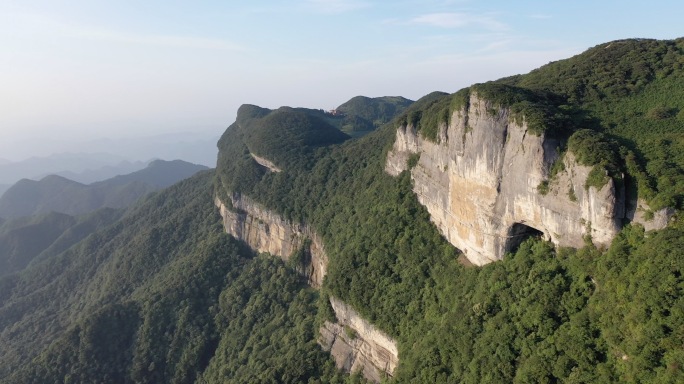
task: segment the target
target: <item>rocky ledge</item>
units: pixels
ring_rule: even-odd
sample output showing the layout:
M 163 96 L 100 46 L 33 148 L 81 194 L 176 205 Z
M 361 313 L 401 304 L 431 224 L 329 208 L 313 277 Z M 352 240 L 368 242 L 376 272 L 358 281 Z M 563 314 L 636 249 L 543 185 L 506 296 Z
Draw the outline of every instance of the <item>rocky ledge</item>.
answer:
M 525 121 L 513 118 L 509 109 L 499 107 L 473 93 L 465 107 L 453 112 L 448 123 L 441 124 L 436 142 L 423 138 L 410 123 L 398 128 L 392 150 L 388 154 L 385 171 L 395 176 L 409 167 L 418 199 L 428 210 L 434 223 L 449 242 L 463 251 L 472 264 L 481 265 L 502 259 L 505 253 L 515 248 L 521 241 L 530 236 L 540 236 L 561 246 L 581 247 L 589 237 L 597 246 L 607 246 L 623 225 L 623 219 L 632 217 L 627 211 L 624 187 L 609 180 L 602 188 L 584 187 L 591 168 L 578 164 L 571 152 L 563 157 L 564 169 L 549 181 L 551 166 L 559 158 L 558 141 L 543 134 L 532 134 Z M 548 182 L 548 191 L 541 193 L 539 187 L 542 182 Z
M 230 200 L 224 203 L 218 197 L 214 200 L 221 214 L 226 232 L 236 238 L 245 242 L 255 251 L 269 253 L 287 261 L 295 253 L 303 251 L 306 256 L 299 272 L 308 279 L 309 284 L 316 288 L 321 288 L 327 269 L 328 257 L 324 250 L 322 240 L 309 226 L 299 223 L 294 223 L 267 209 L 245 196 L 233 194 Z M 377 382 L 385 375 L 392 376 L 398 363 L 398 353 L 396 342 L 365 320 L 348 305 L 336 298 L 331 298 L 330 302 L 338 321 L 335 323 L 327 322 L 321 327 L 319 343 L 323 349 L 330 352 L 339 368 L 351 372 L 361 371 L 366 379 Z
M 378 382 L 385 376 L 392 377 L 398 363 L 398 349 L 395 341 L 362 318 L 357 312 L 340 300 L 331 297 L 330 302 L 337 319 L 335 323 L 326 321 L 320 331 L 319 344 L 335 358 L 338 368 L 351 372 L 361 371 L 366 379 Z

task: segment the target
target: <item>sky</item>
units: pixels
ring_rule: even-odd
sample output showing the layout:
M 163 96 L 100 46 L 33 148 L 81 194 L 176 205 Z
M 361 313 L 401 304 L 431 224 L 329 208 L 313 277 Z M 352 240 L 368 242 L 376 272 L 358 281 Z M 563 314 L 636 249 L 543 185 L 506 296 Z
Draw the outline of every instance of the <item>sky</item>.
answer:
M 684 36 L 680 15 L 684 14 L 684 1 L 501 1 L 435 0 L 413 1 L 333 0 L 253 1 L 103 0 L 0 0 L 0 159 L 28 156 L 15 150 L 19 143 L 36 136 L 48 140 L 74 140 L 149 135 L 176 132 L 220 133 L 235 120 L 237 108 L 245 102 L 275 109 L 282 105 L 331 109 L 356 96 L 403 96 L 414 100 L 433 91 L 454 92 L 471 84 L 527 72 L 549 62 L 569 57 L 603 42 L 634 37 L 669 39 Z

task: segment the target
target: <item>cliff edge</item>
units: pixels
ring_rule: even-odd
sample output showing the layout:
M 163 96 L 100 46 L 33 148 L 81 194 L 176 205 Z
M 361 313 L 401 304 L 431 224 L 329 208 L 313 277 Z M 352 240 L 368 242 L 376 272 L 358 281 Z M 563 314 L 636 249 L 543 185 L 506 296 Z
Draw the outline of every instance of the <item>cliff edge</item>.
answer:
M 447 121 L 438 124 L 437 140 L 426 139 L 419 133 L 415 124 L 409 121 L 398 128 L 393 146 L 387 157 L 386 170 L 391 176 L 410 169 L 418 199 L 429 211 L 433 221 L 449 242 L 463 251 L 470 261 L 479 265 L 502 259 L 506 252 L 514 249 L 528 236 L 540 236 L 561 246 L 581 247 L 589 236 L 596 246 L 607 245 L 621 228 L 625 212 L 625 188 L 610 178 L 602 187 L 587 186 L 587 178 L 592 168 L 578 163 L 571 151 L 559 159 L 559 141 L 544 133 L 530 130 L 527 119 L 514 115 L 510 108 L 501 107 L 472 91 L 464 106 L 453 111 Z M 550 180 L 552 166 L 557 160 L 563 162 L 562 170 Z M 548 188 L 545 192 L 539 187 L 547 182 Z
M 323 247 L 322 239 L 307 225 L 286 220 L 241 194 L 233 193 L 227 203 L 216 198 L 215 203 L 222 217 L 225 231 L 234 237 L 245 242 L 256 252 L 267 252 L 286 261 L 298 254 L 303 256 L 298 262 L 299 272 L 306 277 L 311 287 L 321 288 L 328 266 L 328 257 Z M 398 363 L 398 348 L 395 341 L 363 318 L 347 304 L 331 296 L 330 303 L 336 318 L 336 322 L 326 321 L 320 330 L 319 345 L 332 355 L 338 368 L 350 372 L 361 371 L 367 380 L 379 382 L 383 376 L 392 376 Z

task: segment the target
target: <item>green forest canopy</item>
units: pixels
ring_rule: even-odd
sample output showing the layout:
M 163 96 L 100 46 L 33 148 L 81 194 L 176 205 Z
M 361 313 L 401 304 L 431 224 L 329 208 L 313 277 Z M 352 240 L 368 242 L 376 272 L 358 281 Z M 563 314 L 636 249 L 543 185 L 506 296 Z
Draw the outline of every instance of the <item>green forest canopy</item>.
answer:
M 401 358 L 394 382 L 494 383 L 509 382 L 684 382 L 684 278 L 684 226 L 679 218 L 664 230 L 645 233 L 642 227 L 627 225 L 608 248 L 558 249 L 538 239 L 530 239 L 502 261 L 477 268 L 458 263 L 459 254 L 437 231 L 424 207 L 417 202 L 407 171 L 395 179 L 384 172 L 385 153 L 391 147 L 397 124 L 418 111 L 424 111 L 447 96 L 436 93 L 417 101 L 392 122 L 359 139 L 308 143 L 300 153 L 289 153 L 284 146 L 274 145 L 284 162 L 283 172 L 267 172 L 250 157 L 250 134 L 242 122 L 263 120 L 270 112 L 251 105 L 221 137 L 218 169 L 195 176 L 144 200 L 111 225 L 97 231 L 65 251 L 35 262 L 23 270 L 0 278 L 0 382 L 333 382 L 358 381 L 360 377 L 341 375 L 315 342 L 326 295 L 338 296 L 398 341 Z M 322 292 L 311 291 L 292 269 L 277 259 L 258 255 L 225 234 L 212 199 L 215 193 L 224 199 L 236 192 L 244 193 L 287 218 L 308 223 L 323 237 L 330 263 Z M 589 100 L 590 90 L 566 99 L 599 124 L 580 128 L 597 131 L 633 152 L 635 162 L 659 196 L 668 191 L 682 193 L 680 186 L 661 183 L 646 146 L 628 146 L 628 135 L 609 125 L 599 112 L 602 102 Z M 625 42 L 645 47 L 642 55 L 656 61 L 667 55 L 650 56 L 651 50 L 679 51 L 682 42 L 634 41 Z M 668 88 L 668 80 L 678 81 L 674 70 L 658 85 L 645 84 L 641 90 L 612 101 L 627 108 L 624 100 Z M 509 86 L 562 94 L 557 90 L 524 84 L 525 76 L 501 80 Z M 656 111 L 648 120 L 671 122 L 679 113 Z M 653 129 L 658 132 L 672 130 L 670 150 L 677 149 L 676 124 Z M 665 158 L 680 172 L 676 155 Z M 297 114 L 307 122 L 319 120 Z M 589 60 L 581 55 L 568 60 Z

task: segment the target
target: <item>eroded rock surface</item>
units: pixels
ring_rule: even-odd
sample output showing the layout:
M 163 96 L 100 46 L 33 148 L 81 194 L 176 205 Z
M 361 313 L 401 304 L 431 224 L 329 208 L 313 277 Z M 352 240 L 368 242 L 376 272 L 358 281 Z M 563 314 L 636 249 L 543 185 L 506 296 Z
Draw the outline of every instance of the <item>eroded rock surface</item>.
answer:
M 301 273 L 307 277 L 310 285 L 317 288 L 321 287 L 327 270 L 328 258 L 323 247 L 322 239 L 307 225 L 290 221 L 256 203 L 247 197 L 233 193 L 229 202 L 224 203 L 219 198 L 215 198 L 215 205 L 219 208 L 226 232 L 236 238 L 246 242 L 251 248 L 259 252 L 267 252 L 287 261 L 293 254 L 303 248 L 307 256 Z M 377 382 L 386 374 L 391 376 L 398 363 L 398 354 L 396 342 L 365 320 L 349 306 L 340 300 L 331 297 L 331 305 L 338 319 L 337 323 L 326 322 L 320 330 L 319 344 L 334 357 L 338 367 L 349 372 L 362 371 L 366 379 Z M 353 330 L 354 338 L 349 335 L 345 327 Z
M 281 172 L 282 170 L 281 168 L 277 167 L 274 163 L 267 159 L 263 157 L 258 156 L 252 153 L 251 154 L 252 158 L 260 165 L 268 169 L 269 171 L 274 172 Z
M 258 252 L 266 252 L 279 257 L 287 261 L 292 255 L 303 247 L 307 257 L 302 273 L 308 278 L 310 285 L 317 288 L 321 286 L 327 269 L 328 259 L 323 247 L 322 239 L 306 225 L 285 220 L 279 215 L 261 206 L 245 196 L 233 193 L 229 206 L 216 197 L 215 205 L 219 208 L 226 231 L 234 237 L 246 242 L 251 248 Z
M 330 302 L 337 319 L 336 323 L 326 321 L 320 332 L 319 344 L 334 357 L 338 368 L 351 372 L 361 371 L 367 379 L 378 382 L 385 376 L 392 377 L 398 363 L 398 349 L 395 341 L 362 318 L 355 310 L 338 299 L 331 297 Z
M 639 199 L 631 204 L 635 205 L 635 210 L 628 211 L 628 219 L 633 220 L 631 221 L 642 225 L 646 231 L 662 229 L 666 227 L 676 212 L 673 208 L 669 207 L 663 208 L 654 212 L 645 201 Z
M 550 168 L 559 155 L 557 141 L 544 135 L 532 135 L 524 121 L 517 123 L 507 108 L 498 108 L 473 93 L 468 106 L 453 113 L 449 124 L 440 126 L 438 143 L 422 138 L 411 124 L 399 127 L 394 145 L 387 158 L 386 171 L 394 176 L 407 169 L 409 156 L 420 155 L 417 164 L 410 170 L 418 199 L 430 212 L 432 220 L 450 243 L 462 250 L 471 262 L 480 265 L 501 259 L 506 252 L 512 249 L 528 236 L 542 236 L 558 245 L 578 247 L 583 245 L 585 236 L 590 235 L 595 245 L 607 245 L 620 229 L 625 215 L 624 187 L 615 185 L 612 180 L 599 189 L 593 187 L 585 188 L 585 182 L 591 168 L 577 164 L 571 152 L 563 158 L 565 169 L 553 178 L 546 194 L 539 193 L 538 186 L 549 177 Z

